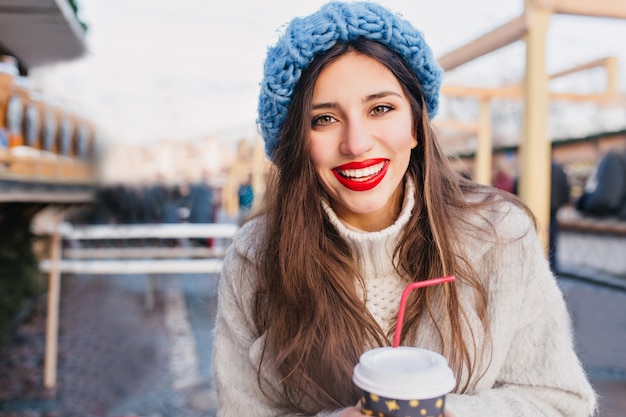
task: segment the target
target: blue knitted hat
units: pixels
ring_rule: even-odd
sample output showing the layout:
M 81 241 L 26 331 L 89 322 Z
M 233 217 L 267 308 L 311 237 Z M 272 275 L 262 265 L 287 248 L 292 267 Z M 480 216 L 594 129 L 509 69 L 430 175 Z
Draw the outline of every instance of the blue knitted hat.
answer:
M 293 19 L 289 24 L 275 46 L 269 48 L 265 62 L 258 107 L 258 122 L 265 145 L 266 154 L 271 157 L 278 142 L 295 89 L 302 72 L 312 61 L 314 57 L 323 53 L 339 42 L 349 42 L 361 37 L 378 42 L 397 52 L 416 75 L 422 86 L 426 107 L 431 118 L 436 114 L 438 106 L 438 98 L 443 71 L 434 58 L 431 49 L 426 43 L 422 34 L 405 19 L 378 4 L 366 2 L 331 2 L 326 4 L 318 11 L 306 17 Z

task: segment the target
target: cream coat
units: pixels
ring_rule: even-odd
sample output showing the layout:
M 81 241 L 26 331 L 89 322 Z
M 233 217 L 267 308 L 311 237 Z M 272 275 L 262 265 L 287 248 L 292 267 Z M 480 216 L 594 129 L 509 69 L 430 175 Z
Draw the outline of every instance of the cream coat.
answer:
M 470 382 L 471 392 L 467 394 L 449 394 L 446 405 L 460 417 L 588 417 L 594 413 L 596 404 L 595 395 L 575 352 L 570 320 L 562 294 L 550 269 L 531 222 L 525 213 L 510 204 L 503 203 L 496 209 L 482 214 L 496 226 L 498 243 L 476 232 L 469 232 L 463 239 L 463 249 L 488 288 L 491 341 L 492 349 L 479 353 L 475 359 L 480 369 Z M 218 417 L 288 415 L 271 407 L 259 389 L 255 376 L 264 336 L 256 334 L 251 313 L 251 299 L 254 286 L 254 248 L 262 243 L 256 230 L 262 220 L 256 220 L 242 227 L 228 251 L 220 282 L 218 310 L 214 343 L 214 366 L 220 405 Z M 391 254 L 401 230 L 408 220 L 414 204 L 411 197 L 404 202 L 402 213 L 395 224 L 380 232 L 368 233 L 348 229 L 325 203 L 324 208 L 331 221 L 349 243 L 358 257 L 366 282 L 366 306 L 384 329 L 396 318 L 399 300 L 406 281 L 395 273 L 391 263 Z M 474 308 L 470 291 L 458 283 L 463 303 L 479 346 L 489 346 Z M 441 351 L 433 322 L 422 322 L 414 346 Z M 337 416 L 341 410 L 320 414 L 320 416 Z M 470 219 L 473 224 L 484 225 L 484 219 Z M 465 371 L 455 377 L 464 381 L 467 376 Z

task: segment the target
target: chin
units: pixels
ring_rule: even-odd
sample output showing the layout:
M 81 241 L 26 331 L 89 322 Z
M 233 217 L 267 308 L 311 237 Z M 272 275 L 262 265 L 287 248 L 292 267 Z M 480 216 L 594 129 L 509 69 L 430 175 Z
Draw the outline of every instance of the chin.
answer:
M 346 208 L 355 214 L 368 215 L 379 213 L 387 206 L 386 202 L 382 204 L 380 200 L 376 200 L 370 204 L 346 205 Z

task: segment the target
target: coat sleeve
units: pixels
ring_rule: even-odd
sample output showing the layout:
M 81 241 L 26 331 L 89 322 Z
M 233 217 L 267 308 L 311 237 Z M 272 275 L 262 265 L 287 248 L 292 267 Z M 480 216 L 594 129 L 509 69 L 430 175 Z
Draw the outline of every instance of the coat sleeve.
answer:
M 213 368 L 218 397 L 218 417 L 239 417 L 243 416 L 256 417 L 282 416 L 289 417 L 290 414 L 276 407 L 266 397 L 259 387 L 257 370 L 264 337 L 259 337 L 256 333 L 251 313 L 253 282 L 252 264 L 235 251 L 231 245 L 224 261 L 224 268 L 220 277 L 218 296 L 218 306 L 214 336 L 213 357 Z M 317 414 L 318 417 L 337 417 L 341 410 Z M 262 378 L 272 380 L 271 376 L 263 374 Z
M 476 383 L 476 390 L 468 394 L 449 394 L 447 401 L 450 410 L 460 417 L 589 417 L 595 413 L 596 398 L 574 348 L 571 322 L 562 293 L 552 273 L 533 227 L 524 214 L 511 212 L 503 225 L 497 226 L 505 228 L 505 237 L 501 240 L 497 250 L 489 251 L 480 273 L 489 274 L 489 311 L 492 318 L 491 332 L 492 352 L 490 368 L 484 376 L 486 381 Z M 514 227 L 510 222 L 518 222 Z

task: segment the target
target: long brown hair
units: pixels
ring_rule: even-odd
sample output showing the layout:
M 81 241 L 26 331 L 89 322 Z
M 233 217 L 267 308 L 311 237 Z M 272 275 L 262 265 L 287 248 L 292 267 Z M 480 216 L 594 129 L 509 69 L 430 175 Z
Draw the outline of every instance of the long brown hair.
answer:
M 470 210 L 477 213 L 480 206 L 491 204 L 493 191 L 463 178 L 452 167 L 437 141 L 424 106 L 420 83 L 401 58 L 391 50 L 373 41 L 360 39 L 349 44 L 337 44 L 323 55 L 315 58 L 303 73 L 296 89 L 278 145 L 272 156 L 274 166 L 270 173 L 261 214 L 265 217 L 262 246 L 258 266 L 258 284 L 254 308 L 257 332 L 266 336 L 258 380 L 266 395 L 283 408 L 292 412 L 313 414 L 356 404 L 361 393 L 351 382 L 352 370 L 362 352 L 369 347 L 390 345 L 391 333 L 385 334 L 357 294 L 357 284 L 363 286 L 363 281 L 350 248 L 324 215 L 320 202 L 324 195 L 309 155 L 308 140 L 313 86 L 321 70 L 348 51 L 356 51 L 377 59 L 392 71 L 403 87 L 411 103 L 418 146 L 413 150 L 407 173 L 416 185 L 415 208 L 396 249 L 397 271 L 413 282 L 455 273 L 458 281 L 473 288 L 477 313 L 488 337 L 487 291 L 468 260 L 463 257 L 458 238 L 470 225 L 463 220 Z M 430 318 L 436 324 L 443 352 L 458 375 L 464 367 L 470 376 L 456 390 L 467 391 L 471 375 L 477 371 L 472 359 L 478 356 L 482 346 L 476 346 L 473 334 L 462 336 L 469 328 L 455 285 L 448 284 L 430 288 L 411 297 L 406 312 L 402 340 L 414 340 L 419 322 Z M 263 381 L 263 372 L 275 374 L 282 390 L 274 393 Z M 468 194 L 483 195 L 472 203 L 466 198 Z M 435 305 L 444 306 L 443 317 L 433 309 Z

